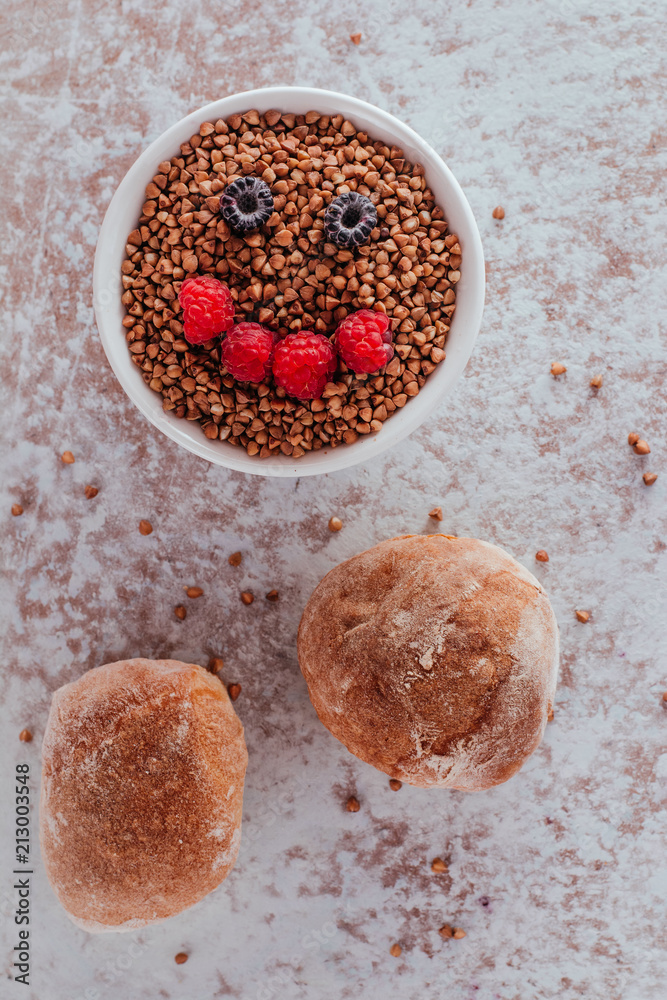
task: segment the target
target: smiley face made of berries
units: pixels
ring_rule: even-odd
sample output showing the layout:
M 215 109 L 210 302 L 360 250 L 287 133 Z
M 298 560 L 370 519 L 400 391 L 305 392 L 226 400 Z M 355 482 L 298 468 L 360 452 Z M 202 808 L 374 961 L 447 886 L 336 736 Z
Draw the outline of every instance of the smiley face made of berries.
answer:
M 332 339 L 317 333 L 305 331 L 289 333 L 281 341 L 275 332 L 258 323 L 246 322 L 234 323 L 234 304 L 229 288 L 217 279 L 205 275 L 187 279 L 180 288 L 179 301 L 183 311 L 184 336 L 192 344 L 204 343 L 217 335 L 225 335 L 221 348 L 222 362 L 229 373 L 238 381 L 260 383 L 270 378 L 289 395 L 300 400 L 319 399 L 337 367 L 337 351 L 347 367 L 355 373 L 371 374 L 388 364 L 394 353 L 389 328 L 390 322 L 385 313 L 363 309 L 349 315 L 339 323 Z M 257 177 L 247 176 L 234 181 L 226 187 L 220 199 L 220 213 L 233 232 L 244 233 L 256 230 L 268 221 L 274 211 L 274 200 L 268 184 Z M 356 192 L 342 193 L 330 203 L 324 215 L 324 231 L 331 244 L 347 248 L 359 246 L 367 242 L 377 222 L 377 211 L 370 199 Z
M 206 437 L 244 446 L 250 455 L 269 456 L 277 451 L 297 458 L 309 451 L 353 441 L 381 429 L 382 423 L 416 394 L 444 355 L 444 344 L 455 305 L 455 289 L 461 257 L 457 237 L 450 232 L 419 165 L 408 163 L 400 150 L 373 139 L 341 117 L 250 112 L 213 123 L 204 123 L 176 157 L 163 163 L 149 186 L 138 228 L 129 237 L 123 272 L 126 335 L 133 358 L 148 385 L 162 394 L 164 410 L 201 423 Z

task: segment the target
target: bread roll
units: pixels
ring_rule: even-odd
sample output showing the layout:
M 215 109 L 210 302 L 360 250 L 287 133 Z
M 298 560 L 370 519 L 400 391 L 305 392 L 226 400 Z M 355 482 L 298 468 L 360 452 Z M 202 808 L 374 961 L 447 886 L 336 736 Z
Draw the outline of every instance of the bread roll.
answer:
M 500 548 L 476 539 L 434 536 L 403 536 L 379 544 L 334 568 L 317 586 L 303 613 L 298 636 L 298 658 L 313 704 L 322 722 L 352 753 L 394 778 L 414 785 L 482 790 L 511 778 L 540 743 L 555 693 L 558 662 L 558 633 L 555 617 L 543 588 L 533 575 Z
M 91 932 L 129 930 L 166 919 L 193 905 L 222 882 L 235 863 L 240 843 L 243 784 L 247 760 L 243 729 L 221 682 L 199 666 L 172 660 L 133 659 L 100 666 L 54 692 L 44 739 L 40 816 L 40 840 L 46 871 L 54 891 L 74 923 Z

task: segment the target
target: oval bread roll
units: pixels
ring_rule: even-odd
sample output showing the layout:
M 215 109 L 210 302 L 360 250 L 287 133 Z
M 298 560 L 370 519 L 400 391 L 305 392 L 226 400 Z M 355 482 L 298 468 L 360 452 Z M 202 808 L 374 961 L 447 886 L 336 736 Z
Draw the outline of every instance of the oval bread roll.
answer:
M 74 923 L 89 931 L 129 930 L 163 920 L 193 905 L 222 882 L 235 863 L 240 843 L 243 784 L 247 760 L 243 729 L 221 682 L 199 666 L 172 660 L 133 659 L 99 666 L 54 693 L 44 739 L 39 838 L 47 874 L 57 896 Z
M 335 567 L 316 587 L 303 613 L 298 636 L 298 658 L 313 704 L 322 722 L 351 752 L 392 777 L 414 785 L 482 790 L 511 778 L 540 743 L 555 694 L 558 663 L 558 632 L 555 617 L 544 590 L 536 578 L 502 549 L 479 540 L 435 535 L 401 537 L 385 541 Z

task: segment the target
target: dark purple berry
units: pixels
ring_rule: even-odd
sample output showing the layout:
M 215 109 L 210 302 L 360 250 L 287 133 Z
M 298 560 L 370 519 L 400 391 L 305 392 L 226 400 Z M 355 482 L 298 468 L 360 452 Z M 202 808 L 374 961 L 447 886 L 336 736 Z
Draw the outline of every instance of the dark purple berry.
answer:
M 220 211 L 223 218 L 234 231 L 245 232 L 256 229 L 270 218 L 274 210 L 274 203 L 273 196 L 269 187 L 263 180 L 253 176 L 245 176 L 234 181 L 225 188 L 220 198 Z
M 371 232 L 377 221 L 377 211 L 372 202 L 366 197 L 356 192 L 348 192 L 340 195 L 332 201 L 325 213 L 324 222 L 325 233 L 328 240 L 340 247 L 349 247 L 362 245 L 368 241 Z

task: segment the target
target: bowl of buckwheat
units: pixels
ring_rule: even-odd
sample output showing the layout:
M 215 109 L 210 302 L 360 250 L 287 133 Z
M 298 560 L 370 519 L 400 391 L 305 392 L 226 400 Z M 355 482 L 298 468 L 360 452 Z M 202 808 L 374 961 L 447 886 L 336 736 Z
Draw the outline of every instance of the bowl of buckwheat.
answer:
M 234 95 L 208 104 L 171 126 L 140 155 L 115 192 L 100 231 L 94 266 L 94 300 L 97 325 L 111 367 L 134 405 L 165 435 L 211 463 L 253 474 L 286 477 L 332 472 L 365 461 L 402 440 L 436 412 L 466 367 L 480 326 L 484 301 L 484 262 L 480 236 L 470 207 L 455 177 L 434 150 L 410 128 L 383 110 L 347 95 L 307 88 L 273 87 Z

